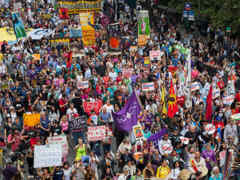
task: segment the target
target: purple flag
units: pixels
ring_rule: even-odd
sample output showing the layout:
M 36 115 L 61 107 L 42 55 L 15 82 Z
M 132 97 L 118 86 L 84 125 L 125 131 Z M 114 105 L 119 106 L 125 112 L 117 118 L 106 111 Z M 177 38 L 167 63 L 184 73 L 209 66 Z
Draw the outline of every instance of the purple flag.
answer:
M 119 112 L 115 113 L 113 111 L 112 115 L 117 126 L 120 130 L 128 132 L 131 131 L 133 126 L 137 124 L 138 116 L 138 115 L 141 111 L 141 107 L 137 99 L 135 92 L 134 91 L 127 101 L 125 105 Z
M 150 136 L 147 140 L 149 142 L 150 142 L 152 141 L 154 144 L 156 148 L 158 144 L 158 142 L 162 137 L 163 136 L 167 133 L 167 129 L 165 128 L 163 129 L 162 129 L 156 133 Z

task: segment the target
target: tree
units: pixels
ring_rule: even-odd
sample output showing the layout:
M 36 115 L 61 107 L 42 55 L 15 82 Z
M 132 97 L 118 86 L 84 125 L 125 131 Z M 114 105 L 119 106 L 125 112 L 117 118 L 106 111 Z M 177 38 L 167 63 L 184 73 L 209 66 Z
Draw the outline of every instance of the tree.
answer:
M 172 0 L 166 1 L 160 0 L 159 3 L 175 9 L 180 13 L 183 11 L 184 5 L 185 2 L 189 2 L 192 4 L 192 8 L 194 11 L 196 16 L 199 17 L 208 17 L 210 21 L 211 24 L 216 28 L 221 27 L 219 28 L 224 28 L 231 25 L 233 33 L 236 33 L 238 29 L 240 26 L 240 1 L 238 0 L 181 0 L 175 1 L 177 0 Z

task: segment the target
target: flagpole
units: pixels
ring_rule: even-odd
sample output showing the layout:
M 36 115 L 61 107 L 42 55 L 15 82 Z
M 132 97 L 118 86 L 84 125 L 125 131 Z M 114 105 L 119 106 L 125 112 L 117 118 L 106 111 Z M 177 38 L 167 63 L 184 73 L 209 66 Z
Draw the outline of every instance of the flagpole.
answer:
M 186 106 L 187 108 L 191 108 L 192 107 L 191 94 L 191 49 L 189 49 L 189 52 L 187 58 L 187 64 L 188 62 L 187 67 L 187 72 L 188 70 L 187 74 L 188 72 L 187 77 L 187 97 Z

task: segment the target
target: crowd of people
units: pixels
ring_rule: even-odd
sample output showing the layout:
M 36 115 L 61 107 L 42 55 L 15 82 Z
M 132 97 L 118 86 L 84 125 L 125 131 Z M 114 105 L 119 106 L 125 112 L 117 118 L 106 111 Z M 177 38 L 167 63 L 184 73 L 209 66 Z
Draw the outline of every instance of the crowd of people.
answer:
M 6 180 L 15 179 L 70 180 L 141 180 L 145 179 L 180 180 L 197 179 L 222 180 L 226 178 L 239 179 L 238 168 L 228 171 L 231 165 L 228 161 L 229 148 L 233 149 L 232 162 L 236 161 L 238 154 L 240 130 L 238 120 L 232 116 L 240 114 L 240 83 L 239 44 L 238 39 L 225 32 L 223 27 L 215 30 L 209 23 L 204 36 L 193 23 L 187 30 L 182 26 L 182 22 L 178 15 L 165 12 L 158 7 L 158 1 L 139 1 L 134 6 L 126 1 L 103 1 L 103 9 L 94 13 L 96 41 L 95 45 L 88 47 L 84 46 L 81 38 L 69 38 L 69 32 L 72 27 L 80 27 L 79 15 L 70 15 L 68 19 L 60 20 L 59 11 L 53 6 L 52 1 L 43 0 L 33 1 L 20 1 L 23 7 L 19 9 L 26 30 L 40 28 L 54 30 L 54 35 L 36 40 L 27 37 L 9 45 L 5 40 L 1 46 L 0 75 L 0 137 L 5 165 L 1 171 Z M 69 149 L 62 159 L 62 166 L 34 168 L 35 158 L 34 152 L 35 146 L 49 144 L 49 137 L 66 136 Z M 142 128 L 140 133 L 144 136 L 140 139 L 135 138 L 132 131 L 127 132 L 119 129 L 112 114 L 121 110 L 134 92 L 137 96 L 142 108 L 137 123 Z M 139 10 L 149 10 L 151 33 L 147 43 L 143 46 L 138 46 L 138 26 L 137 15 Z M 108 47 L 108 24 L 119 23 L 120 50 L 116 52 L 111 52 Z M 89 141 L 87 133 L 88 127 L 103 126 L 107 127 L 109 134 L 103 140 Z M 13 26 L 10 18 L 14 4 L 10 1 L 1 13 L 0 26 L 9 28 Z M 169 117 L 168 109 L 168 102 L 172 100 L 170 96 L 170 89 L 174 89 L 177 102 L 177 111 L 173 117 Z M 31 127 L 24 123 L 26 114 L 40 114 L 40 123 Z M 198 86 L 191 89 L 190 97 L 185 91 L 187 85 L 189 68 L 188 63 L 189 51 L 191 62 L 191 84 Z M 161 59 L 154 59 L 146 64 L 145 60 L 153 49 L 162 51 Z M 66 45 L 61 44 L 53 46 L 49 43 L 52 38 L 65 38 L 70 39 L 70 43 Z M 154 90 L 143 91 L 142 84 L 149 82 L 154 82 Z M 85 103 L 98 103 L 97 108 L 89 110 L 85 107 Z M 88 81 L 87 88 L 79 88 L 79 83 Z M 81 121 L 78 129 L 73 129 L 74 121 Z M 39 59 L 34 58 L 33 54 L 41 54 Z M 69 63 L 69 54 L 73 59 Z M 190 99 L 190 106 L 185 103 Z M 211 111 L 209 120 L 209 103 Z M 46 13 L 51 18 L 45 18 Z

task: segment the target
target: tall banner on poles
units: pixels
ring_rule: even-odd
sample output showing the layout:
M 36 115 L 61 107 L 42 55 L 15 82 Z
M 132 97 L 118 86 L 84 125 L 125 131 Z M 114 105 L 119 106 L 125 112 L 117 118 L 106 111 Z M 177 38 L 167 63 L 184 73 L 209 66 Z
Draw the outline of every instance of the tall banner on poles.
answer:
M 95 44 L 95 37 L 94 20 L 94 12 L 83 12 L 85 13 L 80 13 L 80 22 L 82 29 L 82 39 L 84 46 L 91 46 Z
M 143 11 L 139 11 L 138 16 L 138 44 L 141 45 L 145 45 L 147 42 L 147 40 L 150 36 L 150 29 L 149 14 L 147 10 L 141 10 Z
M 150 35 L 150 25 L 149 18 L 149 14 L 147 10 L 141 10 L 143 11 L 139 11 L 138 18 L 138 35 L 145 35 L 149 37 Z
M 24 26 L 24 25 L 21 18 L 19 13 L 18 12 L 14 12 L 13 14 L 12 12 L 12 18 L 13 28 L 17 39 L 21 38 L 22 37 L 26 37 L 26 32 Z

